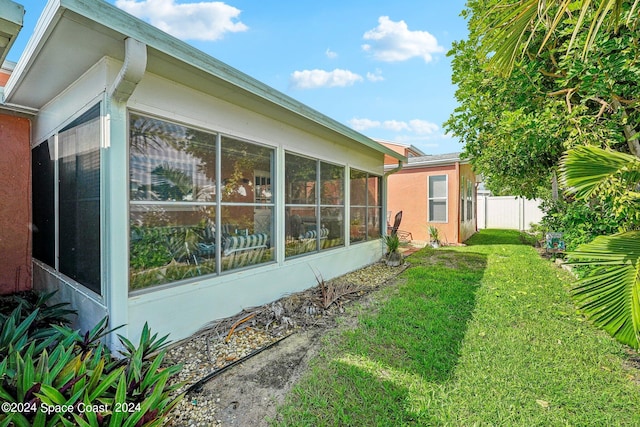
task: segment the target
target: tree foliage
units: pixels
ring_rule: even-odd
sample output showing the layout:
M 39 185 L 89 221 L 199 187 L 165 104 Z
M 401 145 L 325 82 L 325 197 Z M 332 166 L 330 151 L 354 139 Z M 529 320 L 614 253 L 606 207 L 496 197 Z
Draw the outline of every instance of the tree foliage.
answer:
M 607 147 L 640 155 L 638 140 L 640 112 L 640 66 L 638 17 L 629 14 L 636 3 L 621 1 L 616 7 L 602 6 L 593 2 L 559 1 L 544 1 L 470 0 L 463 14 L 468 20 L 469 38 L 454 44 L 449 54 L 453 59 L 453 81 L 458 87 L 456 95 L 460 105 L 445 124 L 446 129 L 461 139 L 476 171 L 483 175 L 489 188 L 497 194 L 506 193 L 528 197 L 538 197 L 547 192 L 561 156 L 567 148 L 584 145 Z M 597 24 L 598 20 L 608 18 L 610 22 Z

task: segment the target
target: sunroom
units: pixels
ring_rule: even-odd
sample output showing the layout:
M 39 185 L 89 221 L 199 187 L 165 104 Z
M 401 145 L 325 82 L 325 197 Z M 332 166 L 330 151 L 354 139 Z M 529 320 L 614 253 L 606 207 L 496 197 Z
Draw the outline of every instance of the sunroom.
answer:
M 126 325 L 117 332 L 135 340 L 144 323 L 175 340 L 186 337 L 210 321 L 315 285 L 315 272 L 328 279 L 376 261 L 382 256 L 385 202 L 384 154 L 392 155 L 402 163 L 404 157 L 366 137 L 148 25 L 105 2 L 86 0 L 50 0 L 28 45 L 5 88 L 5 102 L 32 115 L 33 287 L 58 290 L 59 299 L 70 301 L 79 312 L 78 327 L 86 329 L 108 314 L 112 326 Z M 111 336 L 110 346 L 117 347 L 117 340 Z

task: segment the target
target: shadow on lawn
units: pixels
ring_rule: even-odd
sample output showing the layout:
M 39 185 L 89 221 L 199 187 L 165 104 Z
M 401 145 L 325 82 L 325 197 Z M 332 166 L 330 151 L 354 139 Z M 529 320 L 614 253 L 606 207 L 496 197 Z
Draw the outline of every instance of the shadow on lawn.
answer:
M 443 249 L 438 250 L 424 249 L 410 256 L 408 260 L 412 265 L 399 278 L 399 285 L 391 290 L 391 294 L 376 311 L 361 317 L 360 326 L 344 335 L 345 342 L 341 346 L 340 355 L 331 362 L 336 380 L 333 399 L 339 399 L 346 419 L 334 414 L 328 424 L 375 425 L 378 417 L 387 425 L 403 425 L 418 422 L 422 424 L 429 421 L 425 399 L 432 399 L 439 387 L 450 380 L 459 357 L 463 340 L 475 306 L 476 292 L 481 282 L 487 263 L 486 255 L 472 252 L 459 252 Z M 349 393 L 355 389 L 358 393 Z

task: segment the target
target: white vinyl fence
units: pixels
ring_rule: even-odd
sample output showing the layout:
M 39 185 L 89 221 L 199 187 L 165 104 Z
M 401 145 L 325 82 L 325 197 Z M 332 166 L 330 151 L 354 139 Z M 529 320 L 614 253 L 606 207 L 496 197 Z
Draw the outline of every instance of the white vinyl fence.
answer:
M 531 223 L 539 223 L 544 214 L 539 207 L 541 201 L 537 199 L 529 200 L 523 198 L 511 196 L 491 196 L 479 195 L 477 201 L 477 209 L 478 229 L 490 228 L 528 230 Z

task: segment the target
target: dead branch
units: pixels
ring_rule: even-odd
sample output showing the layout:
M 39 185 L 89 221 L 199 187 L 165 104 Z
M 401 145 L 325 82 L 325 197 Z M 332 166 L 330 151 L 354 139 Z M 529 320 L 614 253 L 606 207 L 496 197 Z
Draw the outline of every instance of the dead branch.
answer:
M 241 324 L 247 321 L 256 316 L 257 313 L 253 313 L 241 319 L 233 324 L 225 340 L 226 343 L 228 343 L 232 335 L 237 327 Z
M 542 69 L 540 69 L 539 72 L 545 76 L 555 78 L 563 78 L 564 76 L 564 75 L 546 71 Z
M 547 96 L 556 96 L 565 94 L 570 93 L 576 90 L 576 88 L 574 87 L 572 88 L 567 88 L 552 92 L 548 93 L 547 92 Z

